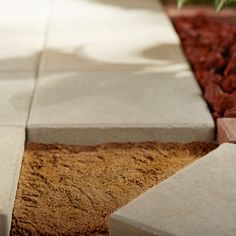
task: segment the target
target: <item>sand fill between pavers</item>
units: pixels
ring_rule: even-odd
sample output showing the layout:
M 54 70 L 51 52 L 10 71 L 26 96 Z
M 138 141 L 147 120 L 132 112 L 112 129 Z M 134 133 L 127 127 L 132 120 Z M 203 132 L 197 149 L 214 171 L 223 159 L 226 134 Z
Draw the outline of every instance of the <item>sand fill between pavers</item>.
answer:
M 207 153 L 217 146 L 213 144 L 194 143 L 186 144 L 172 144 L 150 143 L 130 144 L 106 144 L 98 146 L 90 146 L 86 147 L 78 146 L 49 145 L 31 144 L 27 146 L 24 157 L 13 215 L 12 231 L 11 235 L 108 235 L 108 223 L 109 215 L 113 212 L 153 186 L 159 183 L 179 170 Z

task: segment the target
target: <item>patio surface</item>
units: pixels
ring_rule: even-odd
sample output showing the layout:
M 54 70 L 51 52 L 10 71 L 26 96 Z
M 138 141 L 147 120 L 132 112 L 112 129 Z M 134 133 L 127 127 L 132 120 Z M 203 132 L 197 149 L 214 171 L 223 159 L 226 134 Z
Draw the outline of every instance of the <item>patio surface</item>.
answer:
M 7 204 L 15 197 L 16 187 L 25 138 L 24 132 L 27 132 L 27 142 L 77 144 L 96 144 L 105 142 L 150 141 L 172 141 L 179 142 L 202 141 L 214 141 L 215 126 L 207 106 L 203 98 L 199 87 L 180 48 L 180 42 L 165 12 L 159 2 L 154 0 L 121 0 L 117 1 L 101 0 L 10 0 L 1 2 L 0 15 L 0 92 L 1 96 L 0 105 L 0 128 L 2 136 L 0 140 L 1 152 L 0 159 L 3 169 L 10 173 L 9 178 L 14 178 L 9 183 L 6 179 L 0 183 L 1 188 L 7 184 L 11 194 L 0 191 L 0 226 L 4 225 L 0 231 L 0 235 L 7 235 L 10 226 L 5 222 L 11 222 L 12 205 Z M 5 160 L 8 154 L 13 158 L 10 166 Z M 9 135 L 15 138 L 5 141 L 4 137 Z
M 34 1 L 23 0 L 20 5 L 14 0 L 3 3 L 0 13 L 2 18 L 0 29 L 1 38 L 0 47 L 2 52 L 0 57 L 0 89 L 3 95 L 1 101 L 4 109 L 0 109 L 0 125 L 28 127 L 27 132 L 28 141 L 48 143 L 81 144 L 95 144 L 113 141 L 121 142 L 132 141 L 173 141 L 178 142 L 201 141 L 214 141 L 214 124 L 200 90 L 191 72 L 180 47 L 180 42 L 168 18 L 159 3 L 154 0 L 144 1 L 124 0 L 115 2 L 96 0 L 53 0 Z

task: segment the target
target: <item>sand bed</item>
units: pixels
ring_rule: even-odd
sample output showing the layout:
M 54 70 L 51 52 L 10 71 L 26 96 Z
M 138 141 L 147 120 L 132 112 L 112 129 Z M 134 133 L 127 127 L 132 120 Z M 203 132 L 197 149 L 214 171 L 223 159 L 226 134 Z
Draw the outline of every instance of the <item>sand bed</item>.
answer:
M 31 144 L 27 146 L 22 167 L 20 179 L 13 214 L 12 235 L 108 235 L 108 223 L 109 215 L 113 212 L 153 186 L 159 183 L 179 170 L 207 153 L 217 146 L 213 144 L 204 144 L 200 143 L 180 144 L 140 143 L 142 144 L 108 144 L 97 146 L 88 147 L 55 145 L 47 145 Z

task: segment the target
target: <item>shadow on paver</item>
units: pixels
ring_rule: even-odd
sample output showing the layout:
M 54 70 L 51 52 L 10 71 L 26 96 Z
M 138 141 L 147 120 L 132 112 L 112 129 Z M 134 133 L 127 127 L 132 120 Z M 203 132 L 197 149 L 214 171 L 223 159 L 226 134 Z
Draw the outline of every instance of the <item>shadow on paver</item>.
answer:
M 17 73 L 21 74 L 25 73 L 26 74 L 33 74 L 33 71 L 35 71 L 38 65 L 38 59 L 40 52 L 36 52 L 38 53 L 35 53 L 25 57 L 12 57 L 1 59 L 0 60 L 0 72 L 1 76 L 0 77 L 0 82 L 3 78 L 4 80 L 4 74 L 10 75 L 11 74 Z M 11 76 L 8 76 L 6 77 L 10 79 Z M 26 65 L 30 65 L 31 66 L 26 66 Z M 26 77 L 30 78 L 29 76 Z M 15 79 L 14 77 L 11 78 Z M 32 62 L 33 60 L 33 64 Z
M 73 70 L 77 71 L 87 69 L 89 68 L 93 70 L 106 70 L 111 69 L 115 71 L 119 71 L 125 68 L 127 71 L 131 71 L 136 73 L 140 73 L 150 67 L 165 66 L 174 66 L 182 64 L 186 66 L 185 70 L 188 69 L 187 66 L 188 65 L 184 56 L 182 50 L 178 44 L 168 44 L 164 44 L 152 45 L 143 49 L 131 52 L 129 56 L 134 56 L 134 60 L 147 59 L 149 61 L 140 62 L 136 63 L 132 62 L 131 63 L 123 62 L 108 61 L 95 59 L 87 54 L 86 49 L 91 45 L 82 45 L 75 48 L 72 53 L 57 50 L 47 49 L 49 50 L 44 50 L 42 60 L 41 66 L 42 66 L 41 70 L 48 71 L 69 71 Z M 69 66 L 64 68 L 64 61 L 68 65 L 75 65 L 73 66 Z M 171 70 L 163 70 L 162 73 L 169 73 Z M 55 62 L 52 61 L 56 58 Z M 151 74 L 151 71 L 147 72 Z M 59 66 L 62 65 L 62 67 Z M 182 70 L 183 73 L 183 67 Z
M 42 107 L 65 102 L 69 100 L 78 99 L 78 98 L 82 99 L 89 96 L 103 96 L 105 90 L 107 95 L 118 98 L 126 95 L 135 102 L 141 99 L 144 89 L 153 88 L 155 92 L 156 79 L 161 79 L 166 80 L 171 78 L 182 79 L 189 77 L 189 73 L 185 74 L 189 69 L 185 60 L 179 53 L 179 45 L 169 44 L 163 44 L 149 47 L 139 51 L 135 55 L 145 59 L 152 59 L 147 63 L 117 63 L 100 61 L 90 57 L 85 52 L 86 46 L 81 46 L 76 48 L 73 53 L 69 53 L 61 51 L 53 50 L 49 49 L 42 52 L 43 63 L 48 63 L 43 60 L 47 58 L 51 63 L 50 59 L 54 58 L 62 64 L 64 61 L 78 64 L 78 69 L 65 69 L 54 66 L 55 68 L 50 69 L 45 69 L 43 73 L 39 72 L 39 77 L 48 80 L 45 87 L 44 83 L 40 85 L 45 97 L 49 97 L 53 99 L 40 101 L 37 106 Z M 147 88 L 142 88 L 138 83 L 139 79 L 143 79 L 144 77 L 147 78 Z M 17 94 L 11 98 L 12 104 L 15 104 L 23 94 Z M 109 78 L 100 82 L 98 77 L 102 77 L 101 73 L 108 74 Z M 89 68 L 79 70 L 81 63 L 89 66 Z M 128 96 L 131 94 L 130 87 L 136 92 L 132 96 Z M 182 67 L 180 68 L 174 66 L 181 65 L 185 66 L 186 63 L 186 68 Z M 199 94 L 193 94 L 193 96 L 201 96 L 200 92 Z M 167 47 L 169 47 L 171 51 L 166 52 Z M 132 82 L 126 80 L 128 78 L 132 78 Z M 88 76 L 86 75 L 86 71 L 88 72 Z M 94 83 L 90 82 L 94 79 Z M 129 85 L 126 87 L 127 81 Z M 121 87 L 121 91 L 117 89 Z M 133 85 L 129 86 L 131 82 Z M 90 75 L 94 72 L 93 76 Z
M 167 61 L 172 64 L 173 63 L 186 63 L 186 60 L 184 56 L 180 56 L 181 54 L 183 55 L 183 52 L 180 46 L 180 45 L 175 44 L 171 44 L 165 43 L 166 44 L 161 44 L 155 45 L 146 49 L 142 50 L 141 55 L 142 57 L 150 59 Z

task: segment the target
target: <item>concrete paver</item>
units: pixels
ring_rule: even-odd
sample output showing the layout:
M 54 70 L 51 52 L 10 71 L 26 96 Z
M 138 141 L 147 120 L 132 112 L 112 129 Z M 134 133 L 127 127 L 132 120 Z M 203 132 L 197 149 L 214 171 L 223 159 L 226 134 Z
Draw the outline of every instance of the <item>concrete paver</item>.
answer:
M 236 227 L 235 223 L 236 211 L 235 203 L 236 199 L 236 178 L 235 174 L 236 162 L 236 144 L 224 144 L 204 157 L 184 169 L 160 184 L 154 187 L 125 206 L 112 214 L 110 222 L 110 235 L 113 236 L 127 235 L 146 236 L 156 235 L 161 236 L 181 236 L 202 235 L 213 236 L 230 235 L 234 236 L 236 233 Z
M 31 74 L 25 73 L 16 72 L 14 73 L 0 73 L 0 92 L 1 96 L 0 103 L 0 126 L 18 126 L 25 127 L 29 111 L 29 109 L 32 97 L 34 82 L 34 78 Z
M 40 68 L 40 76 L 38 82 L 28 125 L 28 140 L 49 143 L 54 142 L 67 143 L 94 144 L 113 141 L 123 142 L 130 141 L 144 141 L 151 140 L 184 142 L 196 140 L 201 141 L 214 141 L 214 124 L 203 97 L 180 47 L 180 41 L 162 7 L 158 1 L 151 0 L 147 1 L 141 0 L 137 2 L 133 0 L 112 2 L 104 0 L 89 0 L 73 1 L 55 0 L 50 24 Z
M 11 223 L 12 213 L 19 176 L 24 149 L 25 135 L 25 129 L 17 127 L 0 127 L 0 134 L 1 132 L 0 141 L 0 164 L 1 162 L 0 169 L 0 236 L 5 236 L 9 235 Z
M 41 76 L 39 79 L 28 125 L 28 135 L 29 141 L 48 143 L 67 143 L 94 144 L 115 141 L 119 142 L 132 141 L 146 141 L 151 140 L 185 142 L 196 140 L 206 141 L 210 141 L 214 139 L 214 124 L 206 104 L 201 97 L 201 92 L 191 73 L 183 73 L 179 72 L 171 73 L 153 73 L 140 74 L 133 71 L 106 71 L 100 71 L 96 72 L 92 71 L 60 73 L 56 74 L 52 73 L 47 73 Z
M 26 72 L 34 74 L 36 70 L 38 59 L 39 53 L 43 46 L 44 39 L 44 35 L 41 33 L 34 33 L 22 32 L 24 33 L 16 32 L 6 32 L 0 30 L 1 39 L 0 40 L 0 52 L 1 50 L 0 58 L 0 72 Z

